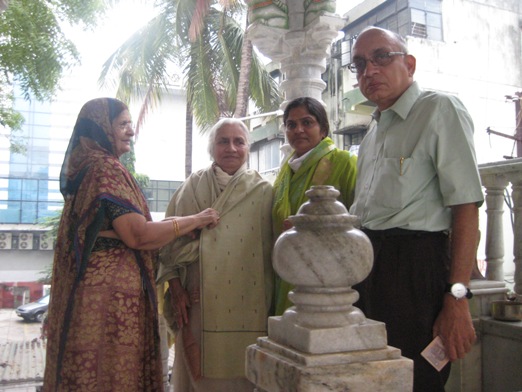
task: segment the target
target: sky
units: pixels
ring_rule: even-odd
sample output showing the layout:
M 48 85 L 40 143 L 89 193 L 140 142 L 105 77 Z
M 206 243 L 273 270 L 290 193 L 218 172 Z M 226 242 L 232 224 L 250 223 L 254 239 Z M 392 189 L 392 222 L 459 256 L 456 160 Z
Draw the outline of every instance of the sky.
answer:
M 345 13 L 356 6 L 357 5 L 364 1 L 365 0 L 337 0 L 336 3 L 336 13 L 342 16 Z

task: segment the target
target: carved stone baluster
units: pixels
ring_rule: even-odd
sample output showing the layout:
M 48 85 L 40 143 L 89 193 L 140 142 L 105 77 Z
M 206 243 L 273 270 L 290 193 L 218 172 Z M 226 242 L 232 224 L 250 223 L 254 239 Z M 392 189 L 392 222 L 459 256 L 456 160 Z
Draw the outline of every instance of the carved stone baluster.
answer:
M 504 259 L 504 241 L 503 224 L 504 202 L 504 192 L 509 182 L 503 177 L 494 175 L 482 176 L 482 182 L 486 189 L 486 195 L 485 199 L 487 219 L 486 244 L 485 252 L 487 265 L 486 272 L 486 276 L 487 280 L 504 281 L 503 267 Z
M 522 179 L 518 179 L 512 181 L 512 195 L 514 215 L 514 256 L 515 270 L 514 279 L 515 281 L 514 290 L 519 298 L 522 299 Z

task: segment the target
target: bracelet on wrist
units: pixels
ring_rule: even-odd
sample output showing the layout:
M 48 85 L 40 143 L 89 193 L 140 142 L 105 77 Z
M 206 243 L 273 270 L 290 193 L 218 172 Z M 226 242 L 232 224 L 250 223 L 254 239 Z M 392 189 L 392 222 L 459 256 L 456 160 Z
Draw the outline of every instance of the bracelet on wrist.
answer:
M 176 239 L 180 236 L 180 232 L 179 225 L 177 221 L 177 219 L 173 218 L 175 219 L 172 219 L 173 228 L 174 232 L 174 239 Z

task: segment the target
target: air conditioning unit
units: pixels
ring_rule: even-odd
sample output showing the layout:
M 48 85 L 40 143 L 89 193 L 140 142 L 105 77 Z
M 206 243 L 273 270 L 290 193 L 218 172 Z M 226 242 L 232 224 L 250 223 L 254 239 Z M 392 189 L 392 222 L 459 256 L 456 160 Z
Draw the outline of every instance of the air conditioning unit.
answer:
M 40 234 L 39 249 L 42 250 L 51 250 L 53 249 L 53 245 L 54 239 L 50 234 L 46 233 L 44 234 Z
M 33 234 L 31 233 L 21 233 L 19 236 L 19 246 L 18 244 L 19 249 L 24 250 L 29 250 L 33 249 Z
M 0 250 L 7 250 L 11 249 L 12 245 L 12 235 L 11 233 L 7 233 L 3 232 L 1 233 L 0 234 Z

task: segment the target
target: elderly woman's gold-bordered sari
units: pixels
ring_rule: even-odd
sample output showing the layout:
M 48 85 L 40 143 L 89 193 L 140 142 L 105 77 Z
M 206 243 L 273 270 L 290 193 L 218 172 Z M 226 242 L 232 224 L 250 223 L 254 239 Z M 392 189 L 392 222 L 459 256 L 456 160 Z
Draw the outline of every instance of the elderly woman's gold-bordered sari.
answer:
M 81 109 L 63 164 L 60 183 L 65 202 L 58 234 L 54 261 L 48 324 L 49 329 L 44 387 L 44 391 L 163 391 L 162 374 L 157 321 L 157 309 L 154 285 L 154 272 L 155 252 L 132 250 L 119 240 L 97 238 L 100 230 L 110 230 L 112 219 L 129 212 L 139 213 L 151 220 L 145 199 L 131 175 L 120 162 L 116 154 L 111 122 L 126 106 L 118 100 L 103 98 L 90 101 Z

